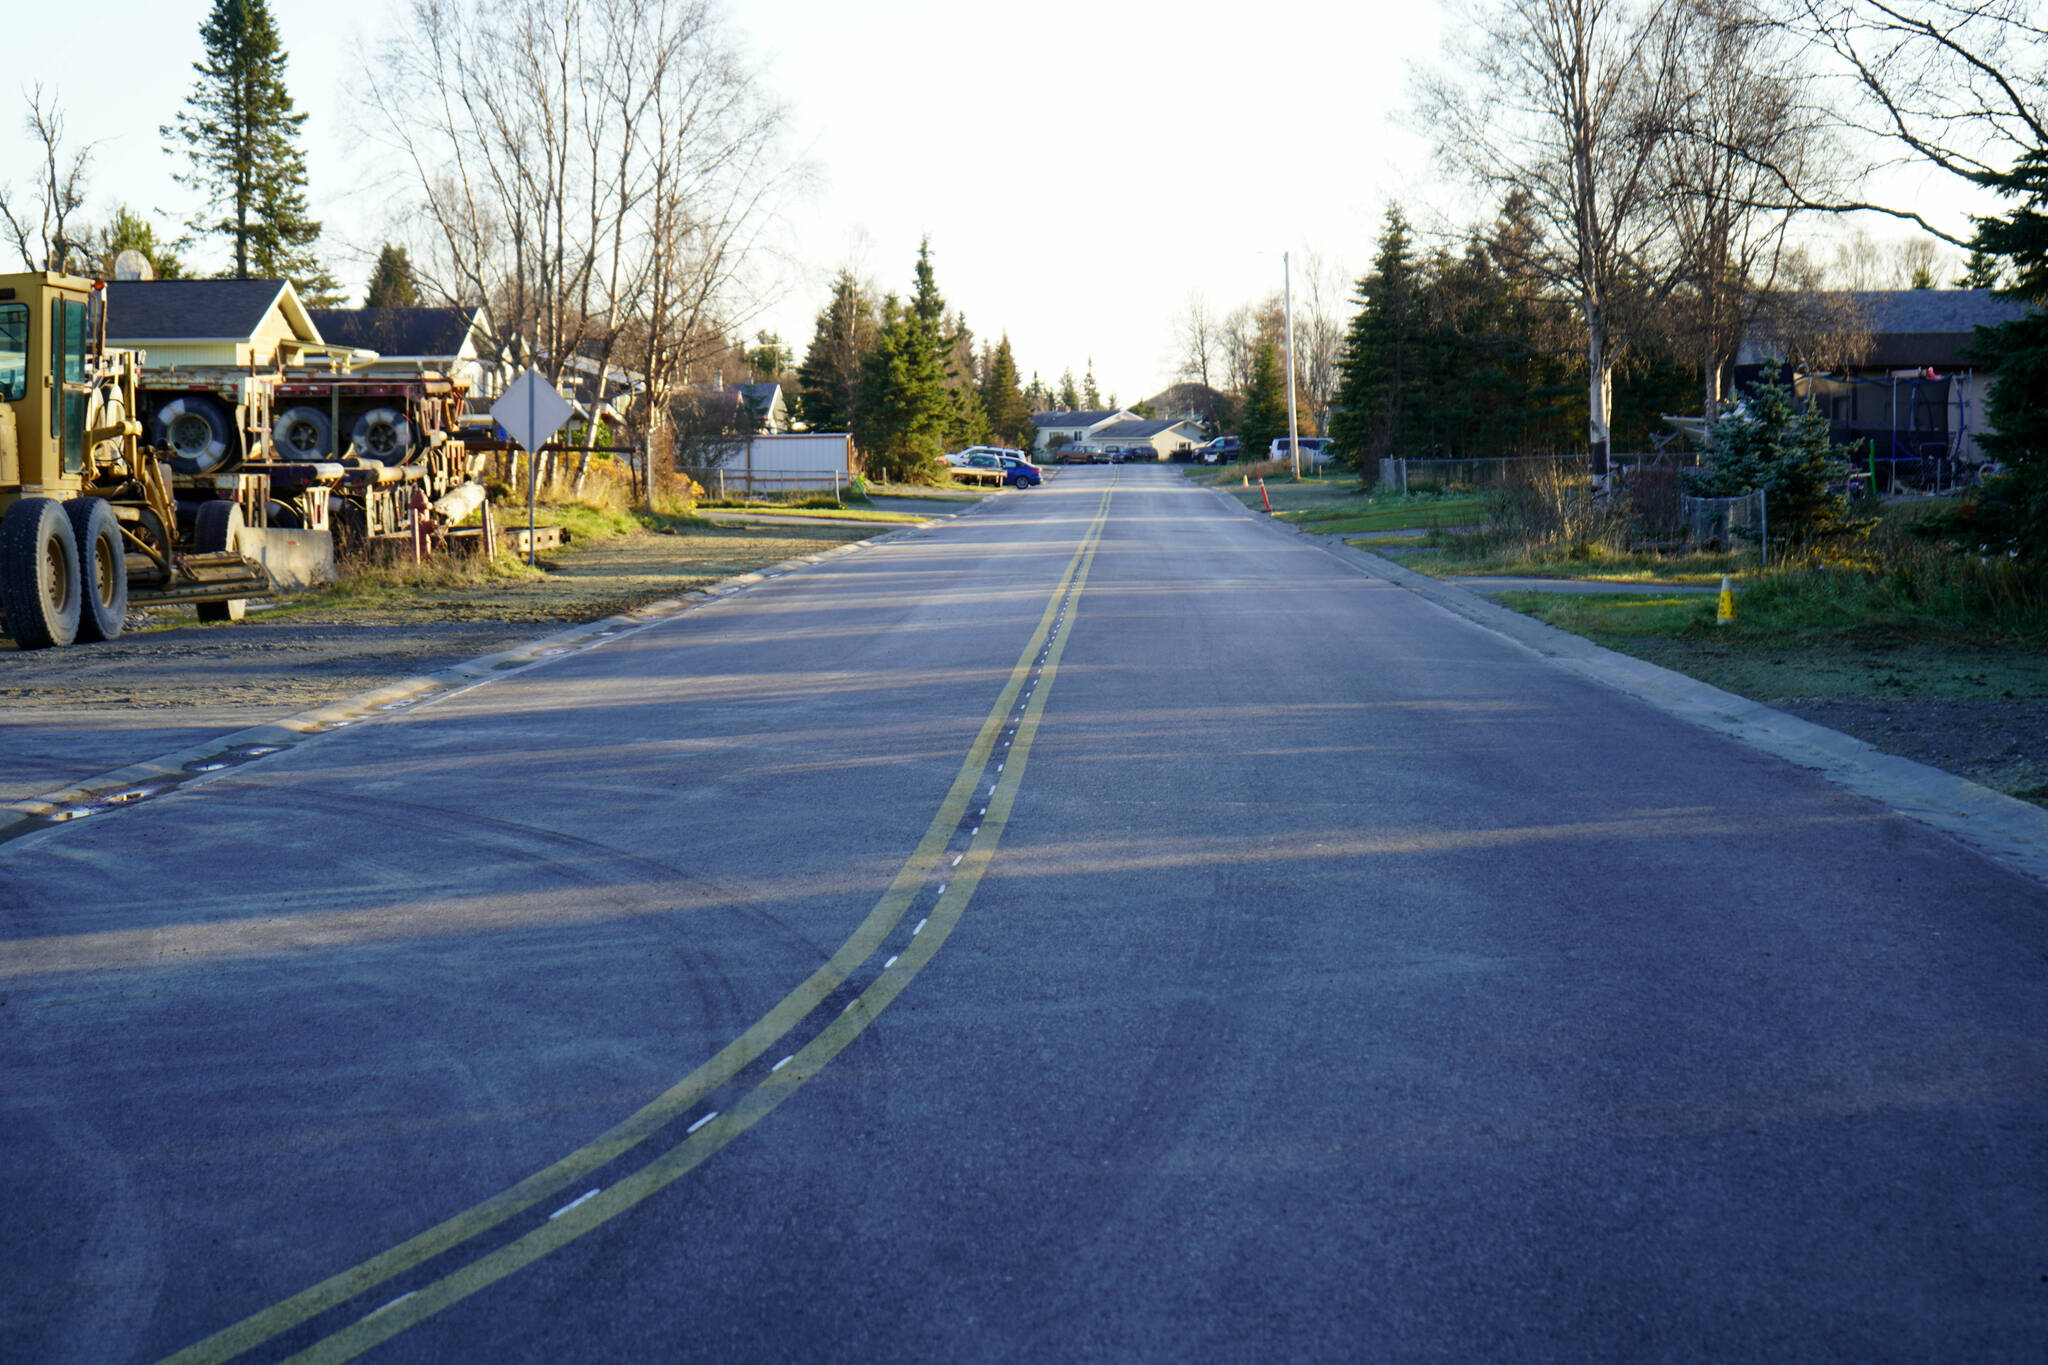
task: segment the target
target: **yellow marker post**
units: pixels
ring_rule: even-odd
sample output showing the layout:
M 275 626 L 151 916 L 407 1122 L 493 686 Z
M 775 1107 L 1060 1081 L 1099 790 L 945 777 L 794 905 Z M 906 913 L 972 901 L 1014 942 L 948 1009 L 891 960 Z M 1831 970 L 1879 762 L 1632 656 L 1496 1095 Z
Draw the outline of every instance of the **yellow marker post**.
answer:
M 1724 574 L 1721 581 L 1716 619 L 1717 625 L 1725 625 L 1734 621 L 1736 617 L 1733 592 L 1730 577 Z

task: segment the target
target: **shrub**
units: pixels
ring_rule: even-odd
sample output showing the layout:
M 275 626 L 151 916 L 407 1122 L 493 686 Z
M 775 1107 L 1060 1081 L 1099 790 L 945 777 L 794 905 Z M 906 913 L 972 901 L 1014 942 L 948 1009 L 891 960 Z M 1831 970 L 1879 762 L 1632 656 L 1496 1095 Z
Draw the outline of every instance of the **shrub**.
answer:
M 1751 387 L 1744 401 L 1712 426 L 1706 469 L 1687 478 L 1691 493 L 1707 497 L 1734 497 L 1763 489 L 1768 523 L 1773 542 L 1806 541 L 1860 528 L 1851 522 L 1847 497 L 1830 489 L 1831 484 L 1845 483 L 1850 468 L 1830 439 L 1827 417 L 1812 406 L 1800 406 L 1778 372 L 1767 371 L 1760 382 Z

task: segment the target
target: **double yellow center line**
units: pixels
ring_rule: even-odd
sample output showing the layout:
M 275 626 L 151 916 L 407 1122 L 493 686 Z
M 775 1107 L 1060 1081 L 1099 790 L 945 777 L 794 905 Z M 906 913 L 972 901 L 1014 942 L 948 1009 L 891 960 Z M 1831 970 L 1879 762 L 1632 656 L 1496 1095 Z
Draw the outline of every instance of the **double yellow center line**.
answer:
M 500 1226 L 586 1180 L 696 1109 L 790 1034 L 886 944 L 939 870 L 940 859 L 966 832 L 964 848 L 914 935 L 834 1019 L 762 1077 L 728 1108 L 696 1119 L 682 1140 L 628 1175 L 583 1196 L 519 1237 L 332 1332 L 290 1359 L 309 1362 L 347 1361 L 625 1212 L 693 1170 L 784 1102 L 865 1030 L 936 954 L 967 908 L 1005 828 L 1109 510 L 1107 491 L 926 833 L 869 914 L 831 957 L 762 1017 L 695 1070 L 607 1132 L 510 1188 L 376 1256 L 273 1305 L 167 1358 L 163 1365 L 212 1365 L 233 1359 Z

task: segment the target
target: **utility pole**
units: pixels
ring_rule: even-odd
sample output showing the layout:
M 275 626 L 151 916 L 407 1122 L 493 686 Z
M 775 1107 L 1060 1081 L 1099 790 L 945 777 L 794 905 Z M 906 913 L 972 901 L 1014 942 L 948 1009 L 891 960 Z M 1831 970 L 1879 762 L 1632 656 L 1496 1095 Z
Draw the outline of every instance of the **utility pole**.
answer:
M 1294 478 L 1300 480 L 1300 466 L 1295 384 L 1295 365 L 1291 308 L 1291 267 L 1288 253 L 1283 251 L 1283 298 L 1285 331 L 1287 403 L 1289 419 L 1289 448 Z

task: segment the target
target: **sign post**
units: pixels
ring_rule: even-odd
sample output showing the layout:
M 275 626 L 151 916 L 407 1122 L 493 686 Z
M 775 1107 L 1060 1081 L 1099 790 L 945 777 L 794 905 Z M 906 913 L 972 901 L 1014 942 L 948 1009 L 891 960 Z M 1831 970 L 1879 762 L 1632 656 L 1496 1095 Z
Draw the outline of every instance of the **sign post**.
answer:
M 538 453 L 573 414 L 573 409 L 535 368 L 529 367 L 512 382 L 491 409 L 492 417 L 529 456 L 527 564 L 534 564 Z

